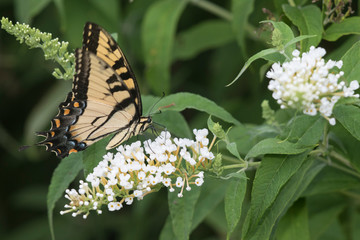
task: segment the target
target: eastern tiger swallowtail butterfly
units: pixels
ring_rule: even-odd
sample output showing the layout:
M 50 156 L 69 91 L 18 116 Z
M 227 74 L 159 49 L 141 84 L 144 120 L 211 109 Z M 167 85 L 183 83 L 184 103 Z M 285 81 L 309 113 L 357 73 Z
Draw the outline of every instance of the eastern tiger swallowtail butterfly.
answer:
M 51 130 L 37 133 L 47 138 L 37 144 L 46 146 L 46 150 L 54 152 L 58 157 L 63 158 L 74 152 L 81 151 L 90 145 L 110 134 L 115 134 L 108 143 L 106 149 L 114 148 L 134 135 L 140 134 L 146 130 L 152 123 L 151 117 L 142 117 L 142 106 L 140 92 L 133 72 L 122 51 L 110 34 L 106 32 L 103 28 L 93 23 L 87 22 L 84 28 L 83 37 L 83 44 L 82 48 L 75 51 L 75 74 L 73 80 L 72 92 L 69 93 L 65 101 L 59 105 L 59 113 L 51 120 Z

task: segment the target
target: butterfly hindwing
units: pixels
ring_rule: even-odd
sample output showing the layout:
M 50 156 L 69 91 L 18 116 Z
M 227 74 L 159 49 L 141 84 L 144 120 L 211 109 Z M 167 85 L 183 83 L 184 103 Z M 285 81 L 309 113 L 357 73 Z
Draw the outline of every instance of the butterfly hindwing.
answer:
M 143 132 L 151 123 L 151 117 L 141 117 L 142 110 L 140 93 L 134 76 L 124 56 L 116 43 L 107 32 L 97 25 L 91 23 L 87 23 L 84 29 L 84 33 L 83 48 L 75 50 L 75 72 L 72 90 L 68 95 L 65 101 L 59 105 L 59 112 L 55 118 L 51 121 L 52 125 L 50 131 L 38 133 L 47 138 L 38 144 L 46 145 L 46 150 L 55 152 L 57 156 L 62 158 L 73 152 L 84 150 L 88 146 L 110 134 L 115 133 L 115 134 L 108 144 L 107 149 L 115 147 L 132 136 Z

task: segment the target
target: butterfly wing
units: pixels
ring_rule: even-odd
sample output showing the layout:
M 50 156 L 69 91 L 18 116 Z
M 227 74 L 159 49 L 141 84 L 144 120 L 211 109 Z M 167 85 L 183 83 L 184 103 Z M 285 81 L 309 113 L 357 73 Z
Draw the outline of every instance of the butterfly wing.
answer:
M 119 75 L 122 80 L 127 87 L 136 105 L 137 115 L 139 118 L 142 114 L 142 108 L 141 97 L 138 85 L 134 74 L 131 67 L 122 51 L 110 34 L 101 27 L 95 23 L 87 22 L 84 28 L 83 37 L 83 47 L 84 49 L 93 53 L 104 61 L 113 68 L 115 72 Z
M 117 138 L 117 142 L 122 142 L 134 134 L 135 127 L 138 122 L 139 118 L 136 113 L 137 110 L 136 105 L 127 87 L 122 80 L 110 66 L 91 52 L 79 48 L 76 52 L 76 66 L 72 92 L 68 96 L 66 100 L 59 105 L 59 113 L 52 121 L 52 126 L 49 132 L 39 133 L 47 138 L 39 144 L 45 145 L 48 151 L 53 151 L 61 158 L 66 157 L 69 153 L 83 150 L 88 146 L 108 135 L 112 133 L 122 133 Z

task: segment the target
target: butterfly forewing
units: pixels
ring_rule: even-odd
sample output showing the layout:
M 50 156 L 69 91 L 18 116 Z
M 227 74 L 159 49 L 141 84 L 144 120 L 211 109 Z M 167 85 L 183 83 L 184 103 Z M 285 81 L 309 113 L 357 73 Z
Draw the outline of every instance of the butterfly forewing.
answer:
M 38 133 L 47 138 L 38 144 L 46 145 L 46 150 L 55 152 L 61 158 L 65 157 L 70 153 L 83 150 L 88 146 L 110 134 L 115 133 L 114 137 L 110 141 L 107 147 L 109 149 L 117 146 L 132 136 L 140 133 L 145 130 L 151 123 L 151 117 L 141 117 L 141 106 L 140 93 L 134 76 L 122 52 L 114 40 L 107 32 L 97 25 L 92 23 L 87 23 L 84 29 L 83 49 L 76 49 L 75 55 L 76 59 L 75 66 L 75 72 L 72 91 L 68 95 L 67 99 L 59 105 L 59 114 L 51 121 L 52 125 L 50 130 L 46 132 Z
M 142 107 L 140 94 L 138 86 L 136 80 L 135 76 L 125 56 L 113 38 L 102 28 L 96 24 L 88 22 L 84 27 L 83 40 L 83 47 L 87 50 L 95 54 L 113 68 L 117 74 L 121 77 L 128 89 L 137 107 L 137 112 L 138 116 L 142 116 Z

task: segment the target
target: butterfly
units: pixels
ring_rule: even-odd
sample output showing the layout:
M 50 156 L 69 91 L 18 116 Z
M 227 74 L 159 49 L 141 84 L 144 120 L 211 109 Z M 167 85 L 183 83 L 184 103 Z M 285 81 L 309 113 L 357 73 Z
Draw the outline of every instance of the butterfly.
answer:
M 66 100 L 59 105 L 59 112 L 51 121 L 51 127 L 49 131 L 41 132 L 37 134 L 46 138 L 37 145 L 44 145 L 47 151 L 53 151 L 58 157 L 63 158 L 74 152 L 82 151 L 92 144 L 102 139 L 110 134 L 114 134 L 105 149 L 110 149 L 118 146 L 131 137 L 143 133 L 152 123 L 151 116 L 147 117 L 142 116 L 142 106 L 139 88 L 134 75 L 129 64 L 120 48 L 110 34 L 101 27 L 95 23 L 87 22 L 84 28 L 82 49 L 75 49 L 75 72 L 73 80 L 72 90 L 67 96 Z

